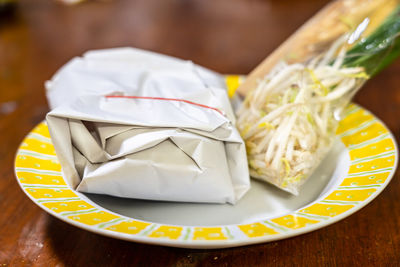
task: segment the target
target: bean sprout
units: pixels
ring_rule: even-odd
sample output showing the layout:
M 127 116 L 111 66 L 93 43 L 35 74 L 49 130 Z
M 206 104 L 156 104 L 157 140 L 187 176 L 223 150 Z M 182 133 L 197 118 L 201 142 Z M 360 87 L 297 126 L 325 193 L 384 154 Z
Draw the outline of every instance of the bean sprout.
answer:
M 238 112 L 238 127 L 246 143 L 250 169 L 250 173 L 253 177 L 270 182 L 282 189 L 297 195 L 299 188 L 310 175 L 332 146 L 338 122 L 335 116 L 335 112 L 340 112 L 347 104 L 362 82 L 369 78 L 362 67 L 351 67 L 343 66 L 346 54 L 345 43 L 347 35 L 333 43 L 327 52 L 304 63 L 298 63 L 289 65 L 284 62 L 279 63 L 264 79 L 260 80 L 257 87 L 247 96 Z

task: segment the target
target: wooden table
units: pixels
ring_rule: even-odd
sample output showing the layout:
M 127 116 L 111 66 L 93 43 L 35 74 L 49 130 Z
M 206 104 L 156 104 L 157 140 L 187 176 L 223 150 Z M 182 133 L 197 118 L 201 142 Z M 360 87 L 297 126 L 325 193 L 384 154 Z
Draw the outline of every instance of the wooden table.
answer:
M 28 199 L 19 187 L 14 176 L 13 167 L 14 154 L 23 137 L 38 123 L 43 120 L 48 109 L 45 97 L 43 83 L 53 75 L 55 71 L 71 58 L 91 49 L 126 46 L 132 46 L 192 60 L 199 64 L 223 73 L 247 73 L 309 17 L 325 4 L 326 0 L 297 1 L 293 0 L 246 1 L 236 0 L 137 0 L 91 1 L 75 6 L 65 6 L 49 0 L 20 0 L 14 16 L 0 18 L 0 166 L 0 266 L 125 266 L 132 265 L 155 266 L 290 266 L 295 264 L 299 266 L 400 266 L 400 174 L 396 174 L 388 188 L 371 203 L 355 214 L 331 226 L 300 236 L 276 242 L 230 249 L 212 250 L 194 250 L 145 245 L 112 239 L 87 232 L 60 221 L 47 214 Z M 399 141 L 400 127 L 400 60 L 366 85 L 354 100 L 371 111 L 385 122 Z

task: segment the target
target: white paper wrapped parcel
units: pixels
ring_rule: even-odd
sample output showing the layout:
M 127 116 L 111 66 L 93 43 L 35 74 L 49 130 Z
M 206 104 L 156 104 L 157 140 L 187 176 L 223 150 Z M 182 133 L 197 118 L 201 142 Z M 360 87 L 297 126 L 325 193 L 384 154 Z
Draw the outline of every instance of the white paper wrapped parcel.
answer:
M 195 65 L 189 61 L 185 61 L 137 49 L 125 48 L 89 52 L 82 57 L 73 59 L 57 73 L 46 85 L 49 103 L 53 110 L 46 116 L 53 144 L 62 167 L 63 174 L 70 186 L 81 192 L 104 194 L 122 197 L 155 200 L 220 203 L 235 203 L 250 189 L 250 182 L 244 143 L 234 125 L 234 116 L 220 75 Z M 111 98 L 106 96 L 117 92 L 122 95 L 136 98 L 115 97 Z

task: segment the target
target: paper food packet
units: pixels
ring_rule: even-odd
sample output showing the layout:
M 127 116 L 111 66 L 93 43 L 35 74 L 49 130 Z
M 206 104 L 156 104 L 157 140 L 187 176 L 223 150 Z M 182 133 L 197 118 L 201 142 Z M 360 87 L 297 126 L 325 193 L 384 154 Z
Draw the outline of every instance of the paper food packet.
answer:
M 235 117 L 227 96 L 222 76 L 189 62 L 132 48 L 122 48 L 88 52 L 81 58 L 74 58 L 46 83 L 48 101 L 53 110 L 46 116 L 52 140 L 65 178 L 71 187 L 81 192 L 104 194 L 121 197 L 154 200 L 220 203 L 235 203 L 249 190 L 250 184 L 245 147 L 244 143 L 235 127 Z

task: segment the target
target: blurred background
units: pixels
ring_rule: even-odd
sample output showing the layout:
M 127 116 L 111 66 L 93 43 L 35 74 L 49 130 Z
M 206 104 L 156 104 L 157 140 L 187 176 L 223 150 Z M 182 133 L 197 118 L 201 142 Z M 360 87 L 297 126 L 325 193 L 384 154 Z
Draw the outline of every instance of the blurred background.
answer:
M 227 262 L 246 265 L 244 261 L 256 263 L 281 262 L 283 266 L 291 266 L 292 261 L 308 263 L 314 260 L 323 266 L 324 259 L 330 259 L 333 267 L 338 261 L 338 266 L 359 263 L 363 260 L 372 266 L 386 265 L 395 266 L 399 261 L 398 254 L 400 241 L 398 198 L 399 179 L 395 179 L 379 198 L 358 213 L 337 224 L 298 238 L 256 246 L 214 252 L 204 251 L 191 251 L 148 246 L 108 239 L 75 228 L 48 216 L 31 202 L 22 192 L 15 181 L 13 166 L 14 156 L 18 146 L 24 137 L 33 127 L 44 119 L 48 109 L 43 85 L 59 68 L 73 57 L 81 56 L 86 50 L 129 46 L 153 51 L 193 61 L 198 64 L 222 73 L 233 74 L 247 74 L 309 18 L 326 4 L 328 0 L 97 0 L 89 0 L 74 4 L 75 0 L 0 0 L 0 209 L 2 213 L 0 222 L 0 264 L 5 263 L 1 259 L 11 259 L 22 266 L 33 266 L 27 263 L 36 262 L 38 266 L 55 266 L 59 258 L 69 266 L 78 266 L 77 262 L 103 265 L 112 261 L 129 263 L 148 260 L 169 262 L 171 266 L 184 266 L 196 260 L 212 264 L 217 259 L 225 258 Z M 400 95 L 399 84 L 400 62 L 399 60 L 365 85 L 354 100 L 383 120 L 400 142 Z

